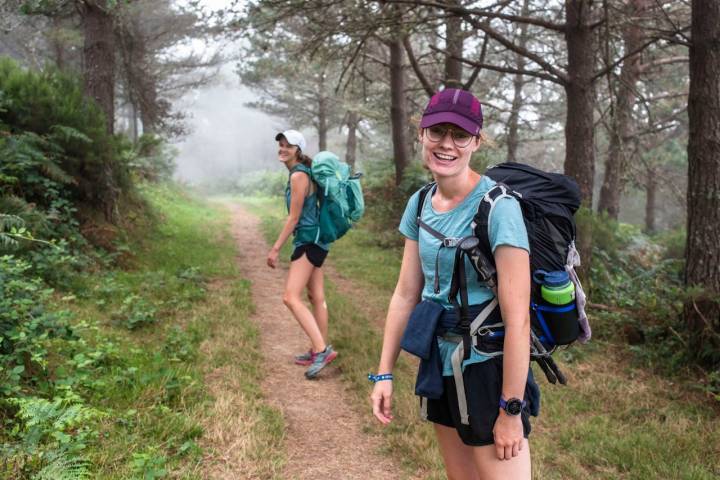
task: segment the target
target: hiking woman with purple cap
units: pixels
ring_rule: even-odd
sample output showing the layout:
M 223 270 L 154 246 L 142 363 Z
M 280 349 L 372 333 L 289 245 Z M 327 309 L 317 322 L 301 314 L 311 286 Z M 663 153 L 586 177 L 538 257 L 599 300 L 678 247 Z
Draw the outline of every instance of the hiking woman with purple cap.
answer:
M 528 237 L 519 204 L 513 197 L 498 198 L 493 205 L 488 221 L 489 240 L 497 272 L 497 286 L 495 290 L 480 281 L 470 262 L 457 252 L 473 234 L 472 222 L 481 200 L 496 182 L 470 168 L 470 157 L 483 143 L 481 132 L 483 120 L 480 102 L 469 92 L 457 89 L 446 89 L 432 96 L 423 114 L 417 137 L 422 147 L 422 160 L 434 178 L 434 183 L 423 188 L 409 199 L 398 230 L 405 236 L 404 252 L 399 278 L 388 309 L 381 357 L 377 374 L 368 376 L 375 384 L 371 397 L 374 416 L 384 424 L 391 423 L 392 371 L 401 347 L 421 358 L 416 387 L 422 416 L 433 423 L 448 477 L 452 479 L 530 479 L 531 465 L 527 438 L 530 432 L 529 413 L 537 414 L 539 394 L 530 369 L 530 321 L 529 316 L 530 274 Z M 479 320 L 482 330 L 492 322 L 505 330 L 498 353 L 492 355 L 468 342 L 461 317 Z M 469 306 L 469 313 L 461 316 L 460 296 Z M 461 269 L 455 269 L 456 259 L 467 264 Z M 463 284 L 463 295 L 457 295 L 457 284 Z
M 276 268 L 280 250 L 291 235 L 293 235 L 293 251 L 284 293 L 283 300 L 308 337 L 311 345 L 307 352 L 295 356 L 295 364 L 309 366 L 304 375 L 309 379 L 316 377 L 321 370 L 337 356 L 331 345 L 327 345 L 328 325 L 328 313 L 324 290 L 324 278 L 322 266 L 329 249 L 328 245 L 319 242 L 319 210 L 316 186 L 311 177 L 311 159 L 303 153 L 306 147 L 305 137 L 298 130 L 287 130 L 277 134 L 275 138 L 279 147 L 278 156 L 280 161 L 284 163 L 289 172 L 289 178 L 285 193 L 288 216 L 281 231 L 267 256 L 268 267 Z M 301 294 L 307 288 L 312 311 L 302 301 Z

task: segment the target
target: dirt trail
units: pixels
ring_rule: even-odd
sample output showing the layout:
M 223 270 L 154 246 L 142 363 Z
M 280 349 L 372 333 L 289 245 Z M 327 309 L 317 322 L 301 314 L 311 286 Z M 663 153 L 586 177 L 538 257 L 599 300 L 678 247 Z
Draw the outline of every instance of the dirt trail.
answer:
M 283 477 L 289 479 L 396 479 L 405 478 L 399 466 L 379 453 L 380 440 L 362 431 L 372 420 L 369 409 L 366 416 L 354 411 L 349 396 L 340 379 L 337 367 L 332 364 L 322 371 L 317 380 L 309 381 L 304 378 L 304 368 L 293 363 L 293 355 L 307 349 L 308 341 L 298 325 L 281 301 L 286 270 L 268 268 L 265 263 L 268 247 L 261 234 L 258 219 L 240 207 L 233 205 L 233 234 L 239 245 L 239 263 L 244 276 L 252 281 L 252 297 L 257 310 L 252 319 L 260 326 L 262 349 L 265 357 L 266 373 L 263 390 L 270 403 L 282 411 L 287 426 L 285 442 L 287 453 L 287 462 Z

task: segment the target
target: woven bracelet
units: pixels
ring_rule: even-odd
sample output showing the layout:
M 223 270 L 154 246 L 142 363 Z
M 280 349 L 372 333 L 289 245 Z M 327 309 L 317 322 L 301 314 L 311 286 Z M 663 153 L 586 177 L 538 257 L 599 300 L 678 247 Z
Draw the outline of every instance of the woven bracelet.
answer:
M 369 373 L 368 376 L 368 380 L 372 382 L 373 383 L 375 383 L 379 381 L 389 380 L 393 380 L 393 374 L 389 373 L 385 374 L 381 374 L 375 375 Z

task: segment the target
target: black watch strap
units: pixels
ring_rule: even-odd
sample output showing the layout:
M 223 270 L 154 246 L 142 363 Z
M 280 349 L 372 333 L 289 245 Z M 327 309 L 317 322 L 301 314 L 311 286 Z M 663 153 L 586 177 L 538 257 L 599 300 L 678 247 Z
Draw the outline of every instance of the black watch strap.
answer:
M 507 400 L 501 397 L 499 405 L 507 414 L 511 416 L 515 416 L 519 415 L 526 406 L 526 402 L 521 400 L 517 398 L 511 398 Z

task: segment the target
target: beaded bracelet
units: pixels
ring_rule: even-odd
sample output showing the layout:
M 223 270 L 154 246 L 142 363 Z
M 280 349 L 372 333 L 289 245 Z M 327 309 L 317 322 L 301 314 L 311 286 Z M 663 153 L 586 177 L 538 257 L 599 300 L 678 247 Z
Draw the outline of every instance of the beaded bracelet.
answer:
M 382 374 L 374 375 L 370 373 L 368 375 L 368 380 L 372 382 L 373 383 L 375 383 L 379 381 L 389 380 L 393 380 L 393 374 L 391 373 Z

